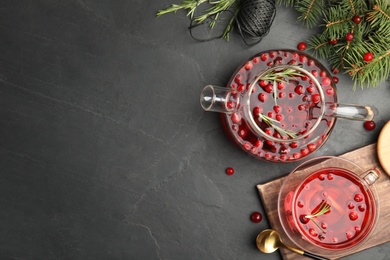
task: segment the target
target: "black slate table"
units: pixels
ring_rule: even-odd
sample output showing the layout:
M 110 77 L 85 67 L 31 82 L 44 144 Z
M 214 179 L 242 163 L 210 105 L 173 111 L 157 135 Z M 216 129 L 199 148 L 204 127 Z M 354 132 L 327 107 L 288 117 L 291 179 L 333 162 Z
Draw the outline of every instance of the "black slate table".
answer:
M 297 13 L 288 8 L 279 7 L 270 32 L 261 43 L 251 47 L 245 45 L 237 33 L 233 33 L 229 42 L 222 40 L 199 42 L 193 40 L 187 30 L 189 20 L 182 11 L 155 19 L 155 12 L 175 1 L 119 0 L 115 1 L 89 0 L 60 1 L 56 0 L 14 1 L 2 0 L 0 6 L 0 259 L 281 259 L 278 253 L 267 255 L 255 249 L 254 239 L 261 230 L 270 227 L 266 219 L 255 225 L 248 218 L 253 211 L 264 212 L 254 185 L 282 176 L 297 164 L 277 164 L 256 160 L 235 147 L 226 138 L 216 114 L 203 112 L 199 104 L 199 93 L 205 84 L 224 85 L 232 73 L 244 60 L 262 50 L 281 48 L 295 49 L 298 42 L 308 39 L 316 31 L 304 29 L 297 20 Z M 352 83 L 347 75 L 339 75 L 338 98 L 345 103 L 374 104 L 381 113 L 376 119 L 377 127 L 373 132 L 366 132 L 360 122 L 339 120 L 329 140 L 315 155 L 338 155 L 375 142 L 381 128 L 390 118 L 390 90 L 387 82 L 375 89 L 352 90 Z M 347 259 L 390 259 L 390 244 L 384 244 L 352 256 Z M 229 166 L 235 169 L 235 175 L 227 176 L 223 170 Z

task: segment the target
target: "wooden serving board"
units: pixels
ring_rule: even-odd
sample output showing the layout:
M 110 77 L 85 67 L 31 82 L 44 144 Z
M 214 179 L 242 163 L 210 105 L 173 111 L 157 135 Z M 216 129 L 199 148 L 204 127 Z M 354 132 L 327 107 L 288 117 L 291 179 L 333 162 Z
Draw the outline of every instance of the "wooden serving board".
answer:
M 382 172 L 380 179 L 375 184 L 376 190 L 377 188 L 380 204 L 380 213 L 378 223 L 372 235 L 366 243 L 361 247 L 357 249 L 354 253 L 358 252 L 371 247 L 390 241 L 390 227 L 389 223 L 390 215 L 390 176 L 385 173 L 381 167 L 376 154 L 376 144 L 372 144 L 339 156 L 348 159 L 367 169 L 375 167 L 379 168 Z M 278 194 L 282 184 L 284 177 L 282 177 L 264 184 L 257 185 L 258 190 L 271 227 L 279 232 L 281 235 L 283 242 L 289 245 L 294 246 L 293 242 L 285 235 L 279 220 L 277 210 L 277 204 Z M 301 259 L 306 257 L 290 252 L 282 247 L 280 251 L 283 259 Z

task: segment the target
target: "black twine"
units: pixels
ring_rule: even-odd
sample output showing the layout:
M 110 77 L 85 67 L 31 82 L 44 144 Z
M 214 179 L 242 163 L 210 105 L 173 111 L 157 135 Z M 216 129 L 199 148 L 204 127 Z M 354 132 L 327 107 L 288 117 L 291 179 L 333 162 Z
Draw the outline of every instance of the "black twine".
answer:
M 239 10 L 237 16 L 235 20 L 237 27 L 238 31 L 246 45 L 250 46 L 258 43 L 268 34 L 276 13 L 275 0 L 236 0 L 239 1 Z M 220 35 L 207 38 L 201 38 L 195 37 L 192 30 L 200 26 L 204 25 L 208 26 L 212 20 L 212 18 L 207 19 L 204 23 L 196 23 L 193 17 L 190 22 L 189 31 L 192 38 L 198 41 L 209 41 L 221 38 L 223 37 L 223 33 Z M 234 14 L 229 10 L 225 10 L 233 16 Z
M 240 4 L 240 10 L 237 17 L 237 27 L 242 38 L 247 45 L 253 45 L 258 43 L 268 34 L 276 13 L 275 3 L 274 0 L 243 0 Z M 246 42 L 248 38 L 255 41 L 251 43 Z

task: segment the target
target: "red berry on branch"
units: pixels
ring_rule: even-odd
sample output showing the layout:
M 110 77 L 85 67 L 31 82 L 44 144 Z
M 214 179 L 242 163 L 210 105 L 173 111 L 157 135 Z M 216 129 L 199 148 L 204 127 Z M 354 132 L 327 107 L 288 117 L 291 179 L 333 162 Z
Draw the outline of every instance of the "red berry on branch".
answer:
M 302 51 L 306 50 L 307 46 L 308 45 L 304 42 L 300 42 L 297 47 L 299 51 L 300 50 Z
M 262 216 L 260 212 L 253 212 L 250 217 L 251 221 L 255 223 L 257 223 L 261 222 L 262 218 Z
M 329 42 L 332 46 L 333 45 L 337 44 L 338 40 L 339 39 L 330 39 Z
M 364 122 L 364 126 L 363 124 L 364 128 L 368 131 L 371 131 L 375 129 L 376 125 L 377 124 L 373 121 L 368 121 Z
M 373 61 L 371 60 L 375 57 L 374 56 L 371 52 L 367 52 L 363 57 L 364 61 L 368 62 Z
M 352 41 L 354 38 L 354 34 L 350 32 L 351 33 L 347 33 L 345 38 L 347 42 L 348 41 Z
M 359 16 L 357 15 L 352 18 L 352 19 L 355 24 L 359 24 L 362 20 L 363 19 Z
M 332 73 L 337 74 L 339 73 L 339 69 L 335 67 L 334 67 L 330 70 L 332 70 Z

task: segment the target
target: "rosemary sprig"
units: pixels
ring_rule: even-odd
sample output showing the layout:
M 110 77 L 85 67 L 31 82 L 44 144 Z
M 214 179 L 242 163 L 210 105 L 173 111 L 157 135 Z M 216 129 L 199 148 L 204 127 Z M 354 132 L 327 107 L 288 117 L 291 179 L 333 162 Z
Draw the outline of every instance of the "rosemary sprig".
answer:
M 290 137 L 291 138 L 296 138 L 298 134 L 291 131 L 284 129 L 274 124 L 276 123 L 280 123 L 280 122 L 267 116 L 263 114 L 259 114 L 259 116 L 263 122 L 267 124 L 269 126 L 275 129 L 278 133 L 282 135 L 286 135 Z
M 201 24 L 208 19 L 212 19 L 209 25 L 213 29 L 216 23 L 215 21 L 225 19 L 220 17 L 220 14 L 233 8 L 232 14 L 229 21 L 226 26 L 222 35 L 225 39 L 229 40 L 229 34 L 236 19 L 238 12 L 239 8 L 236 0 L 182 0 L 181 4 L 173 4 L 169 7 L 158 11 L 156 16 L 159 17 L 165 14 L 171 13 L 175 13 L 180 10 L 183 10 L 187 11 L 187 15 L 197 24 Z M 201 15 L 195 16 L 195 12 L 199 5 L 204 3 L 208 3 L 211 7 L 203 11 Z
M 288 68 L 283 70 L 277 71 L 271 71 L 264 75 L 260 77 L 261 80 L 268 81 L 273 81 L 273 92 L 274 102 L 277 106 L 278 92 L 277 84 L 281 82 L 286 83 L 287 83 L 289 79 L 294 79 L 297 77 L 305 76 L 301 72 L 296 70 L 292 68 Z
M 288 68 L 283 70 L 277 71 L 271 71 L 261 77 L 262 80 L 274 81 L 279 82 L 287 82 L 287 79 L 299 77 L 304 76 L 301 72 L 293 68 Z
M 327 213 L 331 211 L 330 210 L 331 206 L 324 200 L 322 200 L 322 201 L 311 214 L 305 216 L 305 218 L 311 220 L 323 233 L 327 233 L 326 232 L 314 219 L 315 218 L 322 215 Z

